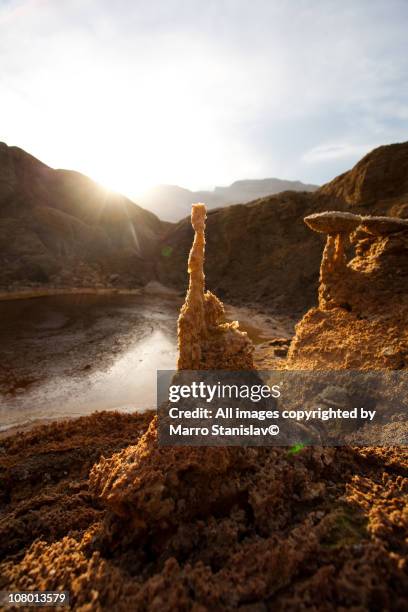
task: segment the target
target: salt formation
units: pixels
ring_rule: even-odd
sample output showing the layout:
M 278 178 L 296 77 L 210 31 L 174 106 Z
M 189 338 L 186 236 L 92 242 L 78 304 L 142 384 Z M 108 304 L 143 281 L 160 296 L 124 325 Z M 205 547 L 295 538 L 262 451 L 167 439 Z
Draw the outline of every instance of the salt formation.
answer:
M 304 220 L 306 224 L 315 231 L 325 233 L 329 235 L 336 235 L 353 232 L 359 224 L 361 220 L 361 216 L 346 212 L 332 211 L 326 212 L 318 213 L 307 216 Z
M 160 529 L 165 529 L 197 515 L 239 494 L 244 485 L 237 477 L 240 471 L 254 465 L 255 453 L 248 455 L 243 447 L 235 449 L 202 447 L 159 447 L 157 443 L 157 416 L 152 421 L 147 432 L 140 439 L 137 445 L 127 447 L 107 460 L 103 459 L 93 467 L 90 476 L 91 487 L 109 508 L 118 516 L 130 521 L 132 533 L 141 531 L 154 525 Z
M 296 335 L 289 353 L 289 368 L 345 367 L 350 368 L 405 368 L 408 364 L 408 335 L 405 327 L 408 313 L 408 220 L 389 217 L 363 216 L 340 212 L 326 212 L 305 217 L 305 222 L 312 230 L 328 234 L 321 265 L 318 308 L 311 309 L 297 326 Z
M 190 275 L 189 287 L 184 305 L 181 310 L 178 322 L 178 343 L 179 349 L 178 370 L 198 370 L 217 369 L 240 370 L 253 369 L 253 352 L 254 348 L 246 333 L 239 330 L 238 322 L 227 323 L 223 321 L 225 313 L 223 304 L 213 293 L 205 290 L 204 260 L 205 254 L 205 226 L 206 212 L 205 205 L 200 203 L 192 205 L 191 222 L 195 233 L 193 245 L 190 252 L 188 263 L 188 271 Z
M 323 307 L 328 307 L 331 299 L 329 289 L 328 289 L 337 274 L 342 275 L 347 264 L 345 251 L 347 246 L 349 246 L 349 236 L 351 232 L 355 230 L 361 220 L 360 216 L 345 212 L 334 212 L 319 213 L 305 217 L 305 224 L 315 231 L 327 234 L 327 238 L 320 267 L 319 298 L 319 304 Z
M 175 525 L 217 505 L 221 505 L 236 497 L 246 485 L 244 479 L 237 477 L 244 470 L 255 466 L 257 451 L 240 448 L 180 447 L 160 448 L 157 443 L 157 417 L 135 447 L 131 446 L 114 455 L 107 460 L 103 459 L 92 468 L 89 481 L 94 491 L 115 514 L 131 522 L 131 532 L 135 533 L 153 524 L 162 529 Z M 223 323 L 224 307 L 214 294 L 204 290 L 205 205 L 200 204 L 193 205 L 191 218 L 195 236 L 188 263 L 190 282 L 185 302 L 181 310 L 178 325 L 179 360 L 177 368 L 185 370 L 216 369 L 240 370 L 253 368 L 253 346 L 245 333 L 240 331 L 237 322 Z
M 319 308 L 326 309 L 344 306 L 360 310 L 371 310 L 378 307 L 378 299 L 384 298 L 387 303 L 391 292 L 398 295 L 404 288 L 407 274 L 406 263 L 402 255 L 406 253 L 406 240 L 408 228 L 408 220 L 389 217 L 363 216 L 334 211 L 311 215 L 305 218 L 305 222 L 312 230 L 328 234 L 320 269 Z M 373 280 L 382 287 L 377 287 L 377 300 L 372 298 Z M 347 260 L 346 250 L 352 253 L 354 248 L 355 257 Z
M 356 229 L 361 219 L 360 216 L 345 212 L 324 212 L 311 215 L 305 218 L 305 223 L 312 229 L 318 232 L 327 234 L 327 239 L 321 262 L 320 272 L 319 295 L 319 304 L 323 307 L 328 307 L 331 299 L 329 290 L 328 289 L 337 274 L 343 275 L 346 264 L 347 264 L 345 250 L 349 243 L 349 234 Z

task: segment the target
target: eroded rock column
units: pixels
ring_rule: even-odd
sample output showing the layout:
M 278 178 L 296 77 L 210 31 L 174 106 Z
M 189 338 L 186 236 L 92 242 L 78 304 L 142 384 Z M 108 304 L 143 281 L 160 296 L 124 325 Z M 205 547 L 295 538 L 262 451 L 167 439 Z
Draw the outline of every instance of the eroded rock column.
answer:
M 180 524 L 198 514 L 209 513 L 213 507 L 225 507 L 238 497 L 246 485 L 242 473 L 256 465 L 257 451 L 253 449 L 220 447 L 162 447 L 158 446 L 157 417 L 155 417 L 146 432 L 134 446 L 130 446 L 106 460 L 102 458 L 93 468 L 90 475 L 90 485 L 94 493 L 114 514 L 118 523 L 124 521 L 122 537 L 131 538 L 140 533 L 165 530 Z M 239 330 L 238 322 L 224 322 L 224 308 L 222 302 L 210 292 L 205 290 L 204 268 L 205 228 L 206 211 L 204 204 L 194 204 L 191 219 L 195 234 L 188 262 L 188 271 L 190 275 L 189 288 L 178 321 L 179 370 L 253 370 L 253 346 L 246 333 Z
M 305 218 L 305 222 L 312 230 L 328 234 L 320 271 L 319 306 L 308 311 L 296 327 L 296 335 L 291 344 L 288 357 L 288 366 L 293 369 L 406 369 L 408 365 L 408 340 L 406 328 L 408 317 L 408 219 L 389 217 L 354 215 L 350 213 L 333 211 L 312 215 Z M 349 239 L 353 252 L 348 259 L 344 255 L 344 242 Z
M 204 204 L 199 203 L 192 206 L 191 221 L 195 233 L 193 243 L 188 260 L 189 286 L 184 304 L 181 309 L 178 321 L 178 347 L 179 351 L 178 362 L 178 369 L 188 369 L 195 370 L 200 368 L 202 349 L 202 339 L 206 334 L 206 326 L 204 314 L 204 295 L 205 283 L 204 266 L 205 244 L 205 228 L 206 210 Z
M 361 216 L 345 212 L 325 212 L 312 215 L 305 218 L 305 223 L 312 229 L 317 232 L 327 234 L 326 244 L 323 253 L 320 270 L 319 287 L 319 307 L 323 309 L 328 309 L 337 305 L 333 300 L 331 289 L 336 283 L 336 278 L 344 275 L 347 263 L 345 248 L 349 241 L 350 233 L 354 231 L 361 221 Z
M 191 220 L 195 235 L 188 262 L 188 272 L 190 276 L 188 292 L 178 320 L 178 346 L 179 350 L 178 369 L 183 370 L 196 370 L 219 369 L 238 370 L 253 369 L 253 352 L 254 348 L 246 333 L 240 330 L 237 321 L 231 322 L 225 322 L 225 312 L 223 304 L 216 296 L 209 291 L 205 291 L 204 263 L 205 257 L 205 228 L 206 210 L 204 204 L 199 203 L 192 206 Z

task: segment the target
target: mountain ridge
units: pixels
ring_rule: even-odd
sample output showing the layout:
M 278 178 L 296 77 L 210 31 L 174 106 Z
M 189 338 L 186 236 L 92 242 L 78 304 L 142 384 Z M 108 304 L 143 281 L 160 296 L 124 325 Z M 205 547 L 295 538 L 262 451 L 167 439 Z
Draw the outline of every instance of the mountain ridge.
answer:
M 171 222 L 176 222 L 189 215 L 189 211 L 192 203 L 202 201 L 206 203 L 208 210 L 228 205 L 242 203 L 289 190 L 310 192 L 315 191 L 319 188 L 317 185 L 307 184 L 297 180 L 286 180 L 272 177 L 261 179 L 243 179 L 235 181 L 227 186 L 215 186 L 213 190 L 201 190 L 193 191 L 178 185 L 164 184 L 153 187 L 142 196 L 138 198 L 138 202 L 145 208 L 153 212 L 162 219 Z
M 187 283 L 186 259 L 191 246 L 192 232 L 188 217 L 172 223 L 162 221 L 124 196 L 109 192 L 84 175 L 72 171 L 52 169 L 21 149 L 0 144 L 0 289 L 12 293 L 24 287 L 51 287 L 138 288 L 153 280 L 183 292 Z M 323 238 L 308 231 L 303 222 L 306 215 L 329 210 L 334 210 L 408 218 L 408 142 L 380 147 L 369 153 L 350 170 L 313 192 L 288 191 L 247 202 L 209 210 L 206 261 L 207 285 L 223 299 L 236 304 L 261 304 L 264 310 L 286 313 L 296 317 L 314 304 Z
M 317 290 L 323 238 L 308 230 L 303 221 L 304 216 L 328 210 L 350 211 L 362 214 L 388 215 L 408 219 L 408 142 L 380 147 L 367 154 L 354 167 L 312 193 L 288 191 L 241 205 L 240 204 L 209 211 L 207 225 L 206 271 L 208 286 L 226 301 L 246 304 L 262 304 L 265 310 L 293 314 L 296 318 L 314 304 Z M 185 218 L 166 232 L 161 243 L 171 255 L 159 257 L 157 271 L 160 281 L 181 290 L 185 290 L 186 276 L 184 265 L 191 243 L 192 235 L 189 220 Z M 346 198 L 347 192 L 364 194 L 364 197 Z
M 123 284 L 139 285 L 149 281 L 153 274 L 154 256 L 158 239 L 165 226 L 153 213 L 146 211 L 124 196 L 108 191 L 83 174 L 69 170 L 53 169 L 18 147 L 9 147 L 4 143 L 0 143 L 0 285 L 4 288 L 14 284 L 47 283 L 91 285 L 109 282 L 109 278 L 118 277 Z

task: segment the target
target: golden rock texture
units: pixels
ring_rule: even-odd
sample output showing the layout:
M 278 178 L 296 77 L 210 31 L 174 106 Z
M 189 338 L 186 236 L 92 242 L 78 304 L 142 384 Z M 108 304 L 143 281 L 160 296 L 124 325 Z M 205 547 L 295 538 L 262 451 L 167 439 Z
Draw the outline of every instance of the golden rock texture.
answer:
M 256 450 L 248 454 L 242 447 L 238 449 L 201 447 L 159 447 L 157 443 L 157 416 L 152 421 L 147 432 L 142 436 L 137 445 L 128 447 L 106 460 L 102 459 L 91 471 L 90 480 L 91 485 L 106 505 L 118 516 L 129 520 L 132 532 L 142 532 L 149 526 L 158 529 L 166 529 L 204 513 L 210 512 L 213 507 L 236 498 L 244 487 L 245 480 L 242 476 L 249 467 L 254 467 L 256 460 Z
M 406 536 L 408 527 L 406 511 L 408 456 L 397 449 L 379 448 L 356 449 L 337 447 L 332 457 L 318 447 L 306 447 L 294 456 L 286 448 L 247 449 L 239 468 L 231 473 L 222 459 L 219 470 L 225 474 L 225 488 L 234 487 L 238 494 L 227 497 L 220 503 L 204 503 L 194 519 L 183 521 L 181 497 L 173 511 L 166 509 L 169 527 L 154 514 L 145 531 L 132 530 L 132 523 L 119 518 L 113 523 L 109 508 L 98 505 L 88 489 L 87 471 L 99 452 L 109 455 L 146 429 L 146 415 L 96 414 L 41 429 L 6 440 L 6 453 L 1 453 L 3 516 L 0 526 L 0 588 L 10 590 L 68 590 L 71 608 L 79 612 L 123 611 L 168 612 L 187 610 L 283 610 L 331 610 L 336 609 L 375 610 L 377 600 L 385 610 L 405 610 L 407 581 Z M 200 481 L 191 459 L 177 475 L 184 484 L 185 504 L 193 502 Z M 203 490 L 214 500 L 222 476 L 212 484 L 203 478 Z M 53 475 L 46 486 L 40 484 L 38 474 L 46 467 Z
M 327 212 L 306 217 L 305 223 L 314 230 L 328 234 L 320 269 L 319 306 L 310 310 L 296 327 L 296 335 L 289 352 L 288 364 L 291 369 L 333 368 L 366 369 L 380 368 L 399 369 L 408 367 L 408 332 L 406 326 L 408 315 L 408 221 L 390 217 L 361 216 L 338 212 Z
M 182 447 L 160 448 L 157 442 L 157 421 L 155 417 L 146 433 L 135 446 L 130 446 L 107 460 L 102 459 L 92 470 L 90 476 L 91 487 L 109 508 L 118 516 L 130 520 L 133 531 L 144 530 L 148 524 L 157 524 L 161 529 L 177 524 L 182 520 L 189 520 L 204 510 L 208 511 L 216 505 L 224 504 L 239 495 L 243 484 L 238 475 L 254 462 L 257 452 L 240 449 L 200 447 L 196 448 Z M 253 370 L 253 346 L 246 333 L 239 330 L 237 322 L 229 323 L 221 322 L 224 315 L 224 307 L 217 297 L 205 289 L 204 269 L 205 225 L 206 210 L 204 204 L 194 204 L 191 217 L 195 235 L 188 263 L 190 282 L 185 302 L 181 310 L 178 323 L 179 370 L 206 370 L 210 369 Z
M 217 369 L 240 370 L 253 369 L 253 352 L 254 348 L 246 333 L 239 330 L 238 322 L 224 322 L 224 307 L 221 301 L 209 291 L 205 291 L 204 261 L 205 253 L 205 228 L 206 210 L 204 204 L 194 204 L 192 208 L 191 221 L 195 233 L 193 245 L 190 252 L 188 263 L 188 271 L 190 275 L 190 282 L 185 302 L 181 310 L 178 322 L 178 345 L 179 349 L 178 370 L 198 370 Z
M 283 448 L 158 448 L 156 421 L 149 423 L 146 415 L 122 415 L 118 413 L 96 413 L 91 416 L 41 428 L 6 440 L 0 458 L 2 518 L 0 522 L 0 590 L 69 590 L 71 608 L 83 612 L 108 610 L 158 612 L 220 610 L 280 610 L 405 610 L 407 577 L 407 454 L 402 448 L 308 447 L 298 450 Z M 403 229 L 392 234 L 377 233 L 386 224 L 365 220 L 365 231 L 361 223 L 349 247 L 334 237 L 325 253 L 327 291 L 319 307 L 310 311 L 299 325 L 291 356 L 293 367 L 379 367 L 379 347 L 392 359 L 393 341 L 407 339 L 403 316 L 406 312 L 407 232 Z M 355 256 L 350 261 L 350 248 L 357 247 Z M 89 466 L 97 460 L 88 481 Z

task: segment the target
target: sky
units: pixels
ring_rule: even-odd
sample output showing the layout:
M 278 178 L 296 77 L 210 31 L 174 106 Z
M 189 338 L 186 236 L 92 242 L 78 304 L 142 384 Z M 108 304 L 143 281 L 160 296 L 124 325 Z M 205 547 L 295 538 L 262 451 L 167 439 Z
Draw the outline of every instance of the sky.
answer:
M 277 177 L 321 184 L 353 166 L 366 152 L 379 145 L 408 140 L 408 0 L 0 0 L 0 141 L 21 147 L 53 167 L 74 169 L 83 172 L 108 187 L 135 198 L 154 184 L 178 184 L 189 189 L 206 189 L 248 178 Z

